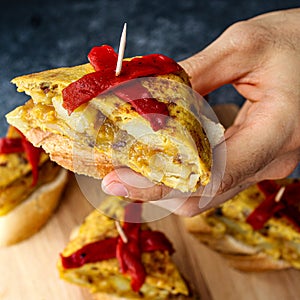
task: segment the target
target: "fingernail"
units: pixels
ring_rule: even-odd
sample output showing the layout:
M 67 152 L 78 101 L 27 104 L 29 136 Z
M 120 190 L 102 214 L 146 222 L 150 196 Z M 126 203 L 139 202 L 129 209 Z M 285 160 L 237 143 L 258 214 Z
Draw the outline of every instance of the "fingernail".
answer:
M 113 182 L 109 184 L 108 185 L 103 187 L 103 191 L 108 194 L 117 196 L 128 197 L 128 192 L 125 186 L 120 183 L 116 182 Z

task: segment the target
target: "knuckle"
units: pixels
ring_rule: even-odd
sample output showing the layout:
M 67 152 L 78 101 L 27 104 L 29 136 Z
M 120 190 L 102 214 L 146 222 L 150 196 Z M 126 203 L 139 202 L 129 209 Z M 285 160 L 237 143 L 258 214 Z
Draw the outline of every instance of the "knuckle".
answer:
M 261 25 L 249 20 L 241 21 L 234 24 L 229 27 L 225 32 L 228 35 L 231 47 L 236 51 L 245 52 L 249 52 L 255 50 L 259 50 L 266 45 L 266 41 L 271 40 L 270 34 L 271 34 L 269 30 Z

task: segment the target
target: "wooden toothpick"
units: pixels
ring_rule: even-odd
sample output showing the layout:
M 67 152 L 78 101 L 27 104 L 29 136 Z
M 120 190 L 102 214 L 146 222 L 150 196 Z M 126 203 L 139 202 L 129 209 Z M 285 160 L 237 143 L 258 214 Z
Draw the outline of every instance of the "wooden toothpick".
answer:
M 119 221 L 117 220 L 115 220 L 115 222 L 116 228 L 123 242 L 126 243 L 128 242 L 128 239 Z
M 123 29 L 120 40 L 118 55 L 117 65 L 116 68 L 115 75 L 118 76 L 120 75 L 122 67 L 122 63 L 124 55 L 125 48 L 126 42 L 126 41 L 127 23 L 124 23 Z
M 284 186 L 280 188 L 275 197 L 275 202 L 279 202 L 281 199 L 284 193 L 286 187 Z

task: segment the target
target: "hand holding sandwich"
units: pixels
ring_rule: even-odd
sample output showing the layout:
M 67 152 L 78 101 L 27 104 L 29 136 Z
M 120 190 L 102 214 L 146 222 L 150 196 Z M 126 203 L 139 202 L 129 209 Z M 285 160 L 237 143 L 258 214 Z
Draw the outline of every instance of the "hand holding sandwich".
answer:
M 204 50 L 180 63 L 190 76 L 193 88 L 204 95 L 226 84 L 232 84 L 236 89 L 246 100 L 234 123 L 225 133 L 227 152 L 226 167 L 224 176 L 216 197 L 204 208 L 199 209 L 199 198 L 201 191 L 192 194 L 190 198 L 176 211 L 178 214 L 193 215 L 227 200 L 245 186 L 266 179 L 278 179 L 289 175 L 295 168 L 299 162 L 300 156 L 300 49 L 300 9 L 294 9 L 265 14 L 246 21 L 236 23 L 230 27 L 215 41 Z M 118 169 L 105 177 L 102 184 L 105 192 L 129 197 L 133 199 L 156 200 L 169 193 L 171 189 L 161 185 L 154 185 L 141 176 L 128 169 Z M 171 193 L 174 202 L 183 202 L 185 195 Z M 120 181 L 121 175 L 126 174 L 126 183 Z

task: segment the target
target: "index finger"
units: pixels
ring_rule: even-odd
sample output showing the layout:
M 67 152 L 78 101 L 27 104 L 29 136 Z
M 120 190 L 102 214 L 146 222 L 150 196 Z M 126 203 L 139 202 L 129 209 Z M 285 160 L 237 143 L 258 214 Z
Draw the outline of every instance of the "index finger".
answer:
M 221 86 L 231 83 L 235 83 L 240 79 L 244 77 L 256 68 L 263 58 L 264 47 L 268 46 L 265 30 L 254 23 L 250 21 L 242 21 L 232 25 L 226 30 L 213 42 L 203 50 L 196 54 L 180 62 L 180 64 L 186 71 L 189 75 L 193 88 L 202 95 L 205 95 Z M 243 83 L 249 83 L 245 78 Z M 260 59 L 256 59 L 259 53 Z

